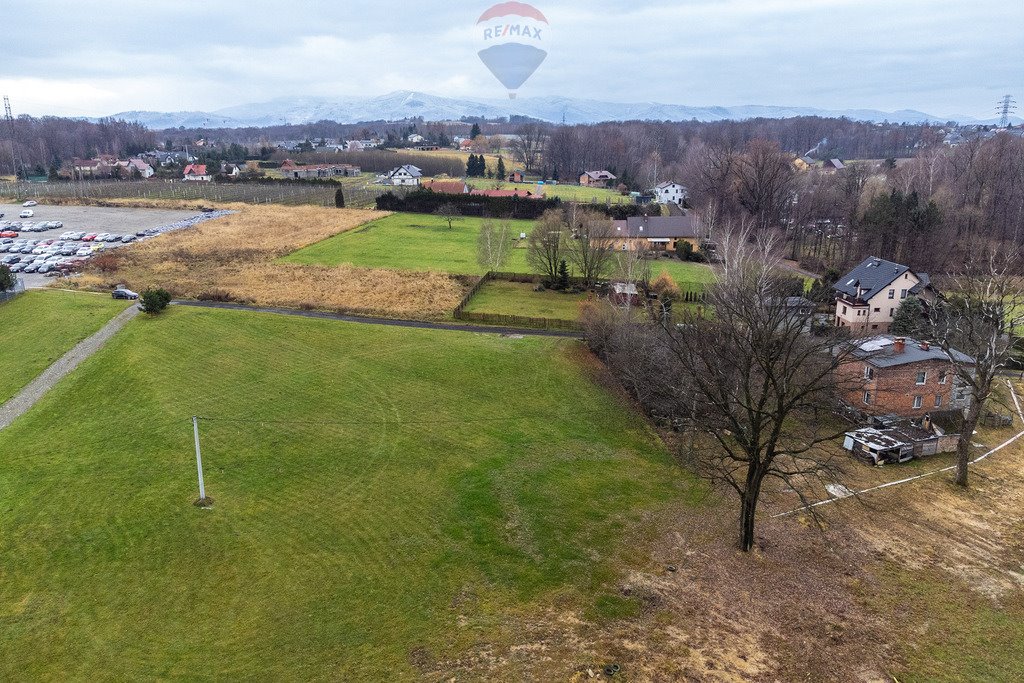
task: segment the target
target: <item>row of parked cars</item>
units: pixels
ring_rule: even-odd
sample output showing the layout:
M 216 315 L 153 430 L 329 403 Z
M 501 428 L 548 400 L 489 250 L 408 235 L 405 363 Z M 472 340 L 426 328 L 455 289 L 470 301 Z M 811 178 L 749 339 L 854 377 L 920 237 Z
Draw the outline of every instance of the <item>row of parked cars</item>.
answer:
M 62 221 L 47 221 L 32 223 L 33 222 L 9 221 L 0 221 L 0 232 L 42 232 L 53 229 L 58 229 L 63 227 Z

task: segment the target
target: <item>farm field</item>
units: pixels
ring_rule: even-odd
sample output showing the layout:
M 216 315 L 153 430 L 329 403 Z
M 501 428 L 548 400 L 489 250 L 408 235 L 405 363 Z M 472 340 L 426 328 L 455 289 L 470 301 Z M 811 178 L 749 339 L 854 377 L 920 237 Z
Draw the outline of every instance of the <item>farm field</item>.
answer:
M 58 291 L 32 290 L 0 305 L 0 335 L 4 352 L 0 354 L 0 403 L 5 402 L 60 357 L 81 341 L 94 333 L 127 306 L 130 302 L 112 300 L 109 296 Z
M 492 280 L 482 286 L 464 309 L 468 313 L 485 313 L 543 318 L 548 318 L 573 321 L 579 318 L 581 303 L 587 299 L 588 294 L 570 294 L 549 290 L 537 292 L 534 284 Z
M 424 214 L 396 213 L 301 249 L 279 260 L 285 263 L 328 266 L 346 264 L 367 268 L 386 268 L 411 271 L 478 275 L 486 272 L 476 262 L 476 242 L 482 218 L 462 217 L 455 221 L 451 230 L 442 218 Z M 683 262 L 676 259 L 659 259 L 651 263 L 652 279 L 664 270 L 684 287 L 688 283 L 708 283 L 714 278 L 713 271 L 705 265 Z M 512 250 L 506 271 L 529 273 L 524 242 Z M 529 232 L 535 226 L 532 221 L 513 221 L 513 233 Z
M 642 418 L 590 378 L 599 371 L 573 341 L 390 328 L 253 313 L 173 307 L 159 317 L 137 318 L 0 436 L 0 498 L 4 499 L 0 594 L 4 628 L 0 679 L 86 679 L 104 675 L 116 651 L 119 677 L 178 679 L 200 672 L 212 678 L 404 680 L 472 667 L 480 647 L 506 652 L 536 621 L 564 615 L 575 630 L 609 628 L 640 613 L 642 600 L 617 588 L 627 571 L 650 563 L 644 551 L 657 518 L 670 507 L 695 506 L 698 489 L 678 468 Z M 554 662 L 495 660 L 499 678 L 515 677 L 536 664 L 561 679 L 571 676 L 574 657 L 597 666 L 611 655 L 598 638 L 589 638 L 570 656 Z M 197 493 L 190 415 L 200 414 L 209 511 L 192 506 Z M 93 416 L 117 413 L 117 421 L 99 422 Z
M 228 300 L 272 306 L 321 309 L 405 317 L 442 317 L 454 308 L 469 286 L 464 282 L 444 274 L 414 275 L 397 271 L 340 265 L 303 265 L 278 261 L 280 257 L 326 238 L 356 228 L 387 213 L 375 211 L 310 207 L 257 206 L 234 204 L 222 206 L 237 213 L 116 250 L 101 271 L 98 267 L 63 285 L 107 291 L 118 282 L 138 291 L 157 286 L 165 288 L 177 297 Z

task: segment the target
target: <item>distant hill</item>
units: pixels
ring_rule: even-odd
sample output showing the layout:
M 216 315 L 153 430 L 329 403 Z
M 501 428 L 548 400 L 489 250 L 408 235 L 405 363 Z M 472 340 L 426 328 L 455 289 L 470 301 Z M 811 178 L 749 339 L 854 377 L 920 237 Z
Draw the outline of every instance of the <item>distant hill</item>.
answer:
M 889 112 L 868 109 L 830 110 L 807 107 L 750 105 L 726 107 L 694 107 L 683 105 L 652 103 L 618 103 L 562 97 L 538 97 L 513 100 L 450 98 L 412 91 L 397 91 L 381 96 L 369 97 L 319 98 L 315 97 L 279 98 L 265 102 L 238 105 L 209 112 L 192 111 L 178 112 L 131 111 L 114 114 L 114 118 L 138 122 L 152 129 L 263 126 L 310 123 L 322 120 L 350 123 L 385 120 L 393 121 L 416 117 L 434 121 L 476 116 L 491 118 L 520 115 L 550 122 L 585 123 L 631 120 L 683 121 L 694 119 L 699 121 L 738 120 L 762 117 L 779 119 L 803 116 L 842 117 L 863 121 L 904 123 L 945 122 L 949 119 L 913 110 Z M 961 123 L 995 123 L 963 117 L 954 117 Z

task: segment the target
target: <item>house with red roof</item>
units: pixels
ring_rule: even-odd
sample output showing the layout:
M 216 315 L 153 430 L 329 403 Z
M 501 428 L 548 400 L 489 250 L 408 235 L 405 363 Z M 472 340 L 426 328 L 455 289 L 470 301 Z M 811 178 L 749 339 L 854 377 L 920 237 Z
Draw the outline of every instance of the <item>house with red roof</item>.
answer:
M 212 180 L 212 175 L 208 173 L 206 164 L 190 164 L 185 167 L 183 174 L 184 174 L 183 181 L 203 181 L 208 182 Z

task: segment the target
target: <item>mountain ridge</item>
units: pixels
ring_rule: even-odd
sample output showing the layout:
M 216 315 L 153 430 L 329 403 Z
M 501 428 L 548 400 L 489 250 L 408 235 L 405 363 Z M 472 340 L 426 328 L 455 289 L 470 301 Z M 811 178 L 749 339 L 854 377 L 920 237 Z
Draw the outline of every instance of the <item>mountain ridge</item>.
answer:
M 811 107 L 767 105 L 709 106 L 703 107 L 653 102 L 620 103 L 556 96 L 525 98 L 514 100 L 475 98 L 452 98 L 405 90 L 369 97 L 281 97 L 266 101 L 226 107 L 209 112 L 199 111 L 164 112 L 138 110 L 121 112 L 108 117 L 138 122 L 152 129 L 177 128 L 237 128 L 250 126 L 299 125 L 325 120 L 348 124 L 376 121 L 396 121 L 417 117 L 430 121 L 447 120 L 479 116 L 490 118 L 518 115 L 553 123 L 592 123 L 629 120 L 684 121 L 695 119 L 703 122 L 757 118 L 785 119 L 800 116 L 842 117 L 869 122 L 914 123 L 945 123 L 951 120 L 969 124 L 991 124 L 996 120 L 979 120 L 968 117 L 941 117 L 910 109 L 891 112 L 869 109 L 824 109 Z

